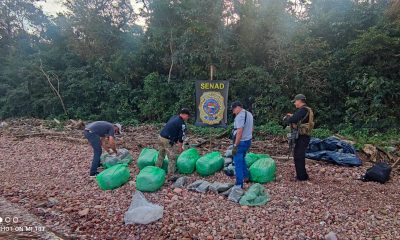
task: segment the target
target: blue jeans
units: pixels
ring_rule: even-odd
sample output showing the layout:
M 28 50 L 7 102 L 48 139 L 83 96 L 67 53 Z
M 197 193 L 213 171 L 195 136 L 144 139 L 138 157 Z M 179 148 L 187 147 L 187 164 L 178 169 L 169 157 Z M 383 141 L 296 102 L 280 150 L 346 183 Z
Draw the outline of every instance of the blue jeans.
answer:
M 90 175 L 94 175 L 97 173 L 97 169 L 100 165 L 100 158 L 102 153 L 101 140 L 99 136 L 93 133 L 91 133 L 88 131 L 84 131 L 84 136 L 87 138 L 93 149 L 93 158 L 90 170 Z
M 247 167 L 245 161 L 245 156 L 251 145 L 251 140 L 247 140 L 249 141 L 241 141 L 239 145 L 236 147 L 238 147 L 237 152 L 233 157 L 235 166 L 236 184 L 237 185 L 243 186 L 244 179 L 248 177 L 248 172 Z

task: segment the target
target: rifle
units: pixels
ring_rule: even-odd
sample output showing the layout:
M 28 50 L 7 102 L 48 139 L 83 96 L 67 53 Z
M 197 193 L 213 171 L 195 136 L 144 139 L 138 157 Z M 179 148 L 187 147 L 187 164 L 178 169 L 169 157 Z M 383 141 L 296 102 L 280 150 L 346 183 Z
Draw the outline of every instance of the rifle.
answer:
M 288 156 L 288 161 L 293 152 L 293 147 L 294 149 L 296 139 L 298 139 L 299 135 L 298 129 L 297 128 L 293 128 L 293 126 L 290 126 L 291 132 L 287 134 L 288 140 L 289 149 Z

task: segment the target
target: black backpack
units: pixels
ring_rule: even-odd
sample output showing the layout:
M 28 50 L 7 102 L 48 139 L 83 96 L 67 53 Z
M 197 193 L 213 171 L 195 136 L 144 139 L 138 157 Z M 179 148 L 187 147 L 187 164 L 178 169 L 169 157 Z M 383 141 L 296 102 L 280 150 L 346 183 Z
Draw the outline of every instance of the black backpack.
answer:
M 375 164 L 374 166 L 368 169 L 367 169 L 366 173 L 363 178 L 363 181 L 373 181 L 378 182 L 382 184 L 387 182 L 390 178 L 390 174 L 392 169 L 391 166 L 386 163 L 382 162 Z

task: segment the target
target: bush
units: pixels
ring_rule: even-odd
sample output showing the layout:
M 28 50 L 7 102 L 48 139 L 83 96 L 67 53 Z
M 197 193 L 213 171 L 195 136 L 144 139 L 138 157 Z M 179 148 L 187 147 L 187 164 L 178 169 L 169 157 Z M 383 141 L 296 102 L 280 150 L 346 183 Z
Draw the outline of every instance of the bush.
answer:
M 314 137 L 322 139 L 332 136 L 334 134 L 331 130 L 324 128 L 315 128 L 317 129 L 313 129 L 312 133 L 312 137 Z
M 356 128 L 351 125 L 346 126 L 348 127 L 342 128 L 339 132 L 339 134 L 347 138 L 356 142 L 355 147 L 360 150 L 365 144 L 371 144 L 383 147 L 387 147 L 392 145 L 396 142 L 400 141 L 400 131 L 397 129 L 390 129 L 384 132 L 379 132 L 375 129 L 369 128 L 371 129 L 363 128 Z
M 272 121 L 265 123 L 264 125 L 256 126 L 254 130 L 257 136 L 257 134 L 258 134 L 262 136 L 267 135 L 284 135 L 288 132 L 285 129 L 285 127 L 281 125 L 276 122 Z
M 226 131 L 230 132 L 233 128 L 233 124 L 231 124 L 227 127 L 229 128 L 222 128 L 204 127 L 196 126 L 192 124 L 188 124 L 188 130 L 190 134 L 193 134 L 204 137 L 209 137 L 211 133 L 212 138 L 213 137 L 216 136 Z

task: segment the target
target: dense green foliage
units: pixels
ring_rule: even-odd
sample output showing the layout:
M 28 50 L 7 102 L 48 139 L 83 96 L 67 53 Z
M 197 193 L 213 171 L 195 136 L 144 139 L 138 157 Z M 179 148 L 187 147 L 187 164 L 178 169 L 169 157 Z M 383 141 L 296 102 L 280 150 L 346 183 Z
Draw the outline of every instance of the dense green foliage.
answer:
M 55 17 L 46 16 L 33 0 L 5 0 L 0 2 L 0 118 L 19 117 L 23 116 L 43 118 L 51 117 L 115 120 L 131 123 L 164 121 L 181 107 L 186 106 L 194 109 L 194 79 L 208 79 L 210 64 L 217 67 L 217 79 L 231 79 L 230 100 L 239 99 L 252 111 L 261 131 L 265 128 L 279 135 L 282 130 L 270 122 L 279 121 L 283 114 L 294 109 L 289 100 L 300 91 L 308 96 L 309 103 L 316 111 L 317 126 L 338 130 L 351 126 L 355 129 L 367 129 L 368 133 L 398 127 L 400 122 L 400 6 L 398 1 L 380 0 L 371 1 L 351 0 L 311 0 L 305 1 L 261 0 L 170 0 L 143 0 L 144 6 L 138 15 L 127 0 L 69 0 L 64 3 L 67 11 Z M 136 24 L 138 17 L 146 19 L 145 28 Z M 323 129 L 316 134 L 326 135 Z

